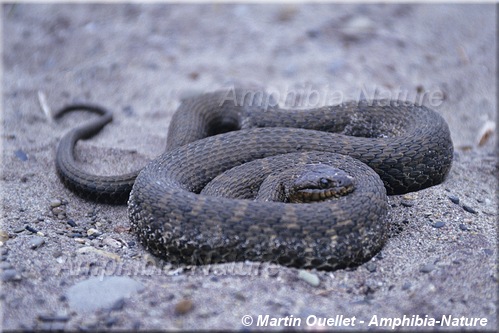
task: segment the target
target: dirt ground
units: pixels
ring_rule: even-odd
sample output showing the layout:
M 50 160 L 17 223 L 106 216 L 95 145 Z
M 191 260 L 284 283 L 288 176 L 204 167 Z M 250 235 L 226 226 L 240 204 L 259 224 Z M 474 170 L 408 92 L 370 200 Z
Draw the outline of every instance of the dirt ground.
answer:
M 3 59 L 1 196 L 2 200 L 0 239 L 3 329 L 105 330 L 176 330 L 199 329 L 252 330 L 275 325 L 277 329 L 390 330 L 394 327 L 405 330 L 467 329 L 493 331 L 497 329 L 497 177 L 496 84 L 497 10 L 494 5 L 354 4 L 279 4 L 271 5 L 223 4 L 18 4 L 2 4 Z M 95 116 L 79 111 L 54 121 L 49 114 L 71 102 L 93 102 L 114 110 L 114 120 L 97 137 L 78 143 L 76 156 L 84 169 L 99 174 L 117 174 L 140 167 L 163 151 L 169 121 L 182 96 L 229 87 L 234 84 L 261 86 L 276 93 L 283 105 L 312 106 L 362 98 L 400 98 L 422 103 L 438 111 L 449 124 L 455 149 L 453 167 L 445 183 L 417 192 L 389 198 L 391 237 L 377 257 L 359 267 L 331 272 L 305 271 L 264 263 L 240 263 L 174 268 L 148 254 L 130 230 L 125 206 L 111 206 L 84 200 L 65 188 L 55 173 L 54 159 L 57 142 L 69 129 Z

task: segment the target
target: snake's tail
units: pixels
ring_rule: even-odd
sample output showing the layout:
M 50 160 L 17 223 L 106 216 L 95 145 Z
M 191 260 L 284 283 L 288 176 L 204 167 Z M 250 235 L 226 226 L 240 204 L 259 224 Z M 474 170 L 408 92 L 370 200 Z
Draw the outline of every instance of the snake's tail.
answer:
M 78 140 L 90 138 L 96 134 L 107 124 L 112 121 L 112 113 L 101 106 L 82 104 L 75 104 L 64 107 L 55 114 L 55 119 L 68 112 L 78 110 L 83 110 L 98 113 L 100 117 L 73 129 L 63 136 L 57 148 L 56 157 L 56 166 L 57 172 L 62 181 L 67 187 L 80 196 L 84 198 L 106 203 L 115 203 L 119 204 L 126 203 L 135 180 L 140 170 L 123 175 L 117 176 L 101 176 L 90 174 L 79 169 L 74 157 L 74 148 Z

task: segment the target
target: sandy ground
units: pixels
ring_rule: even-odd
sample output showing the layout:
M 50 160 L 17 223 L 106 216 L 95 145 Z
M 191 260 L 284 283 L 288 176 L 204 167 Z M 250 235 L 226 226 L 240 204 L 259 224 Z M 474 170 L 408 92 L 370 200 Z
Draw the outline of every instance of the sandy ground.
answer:
M 197 5 L 60 5 L 4 4 L 2 18 L 3 33 L 2 223 L 0 234 L 3 329 L 85 329 L 257 329 L 258 318 L 282 318 L 279 328 L 386 329 L 406 317 L 406 330 L 457 329 L 436 323 L 432 327 L 432 319 L 457 318 L 459 327 L 468 323 L 460 319 L 480 318 L 469 329 L 494 331 L 497 326 L 497 216 L 496 99 L 496 7 L 492 5 L 329 5 L 242 5 L 209 4 Z M 44 107 L 54 111 L 68 103 L 83 101 L 101 104 L 114 110 L 114 121 L 96 137 L 78 144 L 78 158 L 83 168 L 99 174 L 117 174 L 140 167 L 163 151 L 169 121 L 182 96 L 226 87 L 235 83 L 264 86 L 290 105 L 295 92 L 302 97 L 295 105 L 310 106 L 366 96 L 401 98 L 422 102 L 438 111 L 449 123 L 455 148 L 454 165 L 445 183 L 413 194 L 390 197 L 391 237 L 381 253 L 363 266 L 331 273 L 311 271 L 311 278 L 299 270 L 261 263 L 243 263 L 172 269 L 147 253 L 130 230 L 125 206 L 110 206 L 82 200 L 63 186 L 55 173 L 54 158 L 57 142 L 69 129 L 93 116 L 79 111 L 54 122 L 43 112 Z M 322 327 L 317 318 L 330 318 L 338 326 Z M 336 316 L 356 317 L 355 326 L 345 326 L 353 320 L 336 320 Z

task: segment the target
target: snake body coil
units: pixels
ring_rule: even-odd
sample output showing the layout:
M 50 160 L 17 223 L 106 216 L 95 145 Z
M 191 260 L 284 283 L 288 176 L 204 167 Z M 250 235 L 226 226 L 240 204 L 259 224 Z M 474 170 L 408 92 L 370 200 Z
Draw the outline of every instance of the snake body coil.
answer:
M 95 176 L 84 172 L 77 167 L 73 154 L 75 141 L 96 134 L 111 118 L 107 111 L 94 106 L 91 110 L 103 115 L 95 121 L 71 131 L 62 138 L 57 151 L 56 164 L 59 175 L 66 185 L 82 196 L 108 202 L 128 200 L 128 214 L 133 228 L 138 232 L 139 238 L 150 251 L 174 264 L 201 264 L 247 260 L 276 262 L 284 265 L 329 270 L 361 263 L 372 257 L 384 244 L 387 234 L 386 216 L 387 208 L 386 194 L 400 194 L 436 185 L 443 181 L 451 167 L 453 148 L 447 123 L 436 113 L 425 107 L 399 101 L 362 101 L 307 110 L 285 110 L 255 102 L 256 91 L 231 89 L 184 100 L 173 117 L 169 128 L 166 152 L 151 162 L 141 171 L 122 176 Z M 353 179 L 356 188 L 343 196 L 318 203 L 301 203 L 263 202 L 238 198 L 252 198 L 254 189 L 269 175 L 295 164 L 327 165 L 339 169 Z M 201 193 L 204 187 L 220 174 L 225 172 L 237 175 L 228 186 L 230 192 L 239 192 L 226 198 Z M 249 162 L 254 163 L 252 171 L 226 171 Z M 74 106 L 60 111 L 59 115 L 73 109 L 90 107 Z M 259 100 L 269 100 L 264 93 Z

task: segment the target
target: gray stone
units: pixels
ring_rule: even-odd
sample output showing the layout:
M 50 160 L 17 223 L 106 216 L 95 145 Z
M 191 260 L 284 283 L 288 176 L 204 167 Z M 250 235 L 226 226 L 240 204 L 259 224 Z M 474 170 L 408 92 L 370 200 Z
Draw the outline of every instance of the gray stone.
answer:
M 42 238 L 43 237 L 35 236 L 29 241 L 29 245 L 31 249 L 36 249 L 43 245 L 45 242 L 46 241 Z
M 92 312 L 98 309 L 105 309 L 112 310 L 120 299 L 129 297 L 136 292 L 140 291 L 144 288 L 142 284 L 130 278 L 126 277 L 111 276 L 109 277 L 95 277 L 78 283 L 69 288 L 66 293 L 67 300 L 71 308 L 76 311 L 83 312 Z
M 21 277 L 16 270 L 11 268 L 12 269 L 7 269 L 0 273 L 0 280 L 4 282 L 14 281 L 18 281 L 21 280 Z

